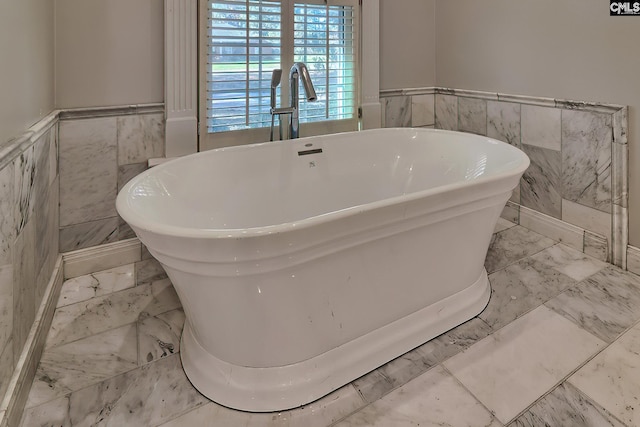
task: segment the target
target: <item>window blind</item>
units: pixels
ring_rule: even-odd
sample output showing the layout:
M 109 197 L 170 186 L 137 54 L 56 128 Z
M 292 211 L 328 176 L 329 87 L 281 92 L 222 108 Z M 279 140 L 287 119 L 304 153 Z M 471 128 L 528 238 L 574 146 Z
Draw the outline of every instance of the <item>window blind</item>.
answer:
M 288 94 L 286 87 L 289 67 L 296 61 L 304 62 L 309 70 L 319 99 L 312 104 L 300 99 L 300 122 L 352 119 L 356 117 L 356 62 L 355 41 L 357 24 L 353 5 L 314 3 L 295 3 L 291 0 L 219 0 L 208 2 L 207 18 L 206 111 L 207 129 L 209 133 L 266 127 L 270 126 L 269 101 L 271 71 L 275 68 L 283 68 L 282 84 L 278 89 L 278 96 Z M 289 99 L 278 101 L 281 106 L 288 105 Z
M 281 3 L 276 1 L 252 0 L 219 0 L 209 2 L 208 8 L 207 45 L 207 132 L 215 132 L 267 126 L 270 122 L 269 105 L 271 70 L 280 67 L 281 49 Z
M 355 69 L 354 34 L 354 12 L 352 6 L 318 5 L 296 3 L 294 7 L 294 61 L 304 62 L 309 70 L 318 98 L 316 102 L 300 101 L 300 121 L 305 122 L 330 119 L 336 120 L 352 118 L 355 110 Z

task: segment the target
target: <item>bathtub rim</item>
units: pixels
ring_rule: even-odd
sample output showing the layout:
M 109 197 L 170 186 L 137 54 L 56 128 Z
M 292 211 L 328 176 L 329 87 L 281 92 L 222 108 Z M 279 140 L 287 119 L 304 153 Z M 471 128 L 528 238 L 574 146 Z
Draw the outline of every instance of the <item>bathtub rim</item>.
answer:
M 192 154 L 171 160 L 147 170 L 131 179 L 119 192 L 116 199 L 116 209 L 120 216 L 133 227 L 152 233 L 173 237 L 215 239 L 242 239 L 288 232 L 312 227 L 320 223 L 344 218 L 373 210 L 453 191 L 467 187 L 473 187 L 501 181 L 513 176 L 520 175 L 529 167 L 530 161 L 527 155 L 521 150 L 502 141 L 480 135 L 448 130 L 416 128 L 382 128 L 299 138 L 297 141 L 275 141 L 220 148 Z M 129 196 L 131 189 L 147 176 L 180 163 L 192 161 L 195 156 L 223 152 L 253 150 L 280 143 L 298 143 L 321 137 L 338 137 L 345 134 L 380 133 L 393 133 L 395 132 L 437 133 L 462 135 L 466 138 L 479 139 L 494 145 L 503 145 L 505 149 L 516 153 L 513 168 L 507 171 L 493 173 L 489 176 L 466 181 L 460 181 L 428 189 L 391 197 L 293 221 L 265 226 L 227 229 L 199 228 L 171 225 L 156 221 L 151 221 L 136 211 Z

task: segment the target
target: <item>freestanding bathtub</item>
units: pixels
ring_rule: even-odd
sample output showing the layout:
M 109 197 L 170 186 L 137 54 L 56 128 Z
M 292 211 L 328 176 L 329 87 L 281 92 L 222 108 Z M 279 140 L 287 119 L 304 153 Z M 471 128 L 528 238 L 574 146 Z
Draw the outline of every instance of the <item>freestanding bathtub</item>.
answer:
M 216 402 L 237 409 L 260 412 L 283 410 L 311 402 L 480 313 L 489 301 L 490 288 L 483 264 L 497 218 L 529 163 L 527 155 L 507 144 L 481 136 L 447 131 L 403 128 L 373 130 L 219 149 L 183 157 L 148 170 L 130 181 L 117 196 L 117 209 L 153 255 L 163 264 L 184 306 L 186 317 L 181 352 L 185 372 L 196 388 Z

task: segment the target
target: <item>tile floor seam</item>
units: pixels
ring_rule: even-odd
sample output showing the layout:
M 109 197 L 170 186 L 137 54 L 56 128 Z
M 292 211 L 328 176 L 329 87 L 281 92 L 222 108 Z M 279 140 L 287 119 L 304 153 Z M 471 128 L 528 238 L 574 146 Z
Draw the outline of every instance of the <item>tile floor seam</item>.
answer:
M 556 390 L 560 386 L 568 382 L 569 377 L 582 368 L 583 364 L 573 372 L 552 387 L 546 392 L 526 408 L 519 413 L 510 420 L 503 426 L 509 427 L 518 419 L 529 411 L 535 406 Z M 633 426 L 629 426 L 625 423 L 621 421 L 613 414 L 605 408 L 596 400 L 587 394 L 577 386 L 569 382 L 570 385 L 580 394 L 587 399 L 590 403 L 594 403 L 604 410 L 606 414 L 622 424 L 623 426 L 628 427 L 635 427 Z
M 555 243 L 536 252 L 529 254 L 510 263 L 496 270 L 491 272 L 487 272 L 488 276 L 505 269 L 508 267 L 518 263 L 519 262 L 532 257 L 560 243 L 554 240 Z
M 359 388 L 355 386 L 354 381 L 358 380 L 357 379 L 352 381 L 348 384 L 351 384 L 354 388 L 358 394 L 365 403 L 367 403 L 367 399 L 365 398 L 363 393 L 362 392 Z M 361 378 L 360 376 L 359 378 Z
M 134 286 L 138 285 L 138 277 L 140 268 L 136 268 L 136 266 L 143 262 L 151 260 L 149 259 L 145 259 L 133 262 L 129 262 L 116 266 L 111 267 L 88 273 L 87 273 L 72 277 L 68 277 L 63 280 L 63 286 L 70 281 L 76 280 L 82 277 L 89 276 L 93 277 L 96 281 L 100 282 L 100 280 L 94 276 L 96 275 L 100 275 L 113 270 L 122 269 L 125 267 L 130 267 L 132 271 L 132 278 Z M 147 281 L 140 283 L 149 283 Z M 166 271 L 164 274 L 166 279 Z M 155 280 L 161 280 L 160 278 Z
M 564 378 L 554 385 L 536 400 L 513 417 L 509 422 L 505 424 L 505 427 L 509 427 L 513 423 L 541 401 L 543 400 L 557 388 L 566 381 L 568 377 Z M 589 399 L 593 402 L 596 402 L 592 399 Z
M 599 406 L 606 414 L 608 416 L 616 420 L 622 425 L 626 427 L 633 427 L 635 426 L 629 425 L 625 422 L 621 421 L 616 415 L 612 413 L 601 404 L 595 399 L 590 396 L 584 391 L 577 386 L 569 382 L 570 385 L 575 389 L 577 393 L 581 395 L 589 401 Z M 568 379 L 564 381 L 568 382 Z
M 604 343 L 604 346 L 589 357 L 556 383 L 542 395 L 533 402 L 522 411 L 505 423 L 504 426 L 508 426 L 510 424 L 549 394 L 556 388 L 593 359 L 611 345 L 613 342 L 609 344 L 599 338 L 590 332 L 583 329 L 570 320 L 557 313 L 556 314 L 580 329 L 581 329 L 596 339 Z M 536 307 L 493 332 L 483 339 L 478 341 L 458 354 L 468 350 L 475 345 L 485 339 L 487 339 L 496 333 L 519 319 L 520 319 L 530 312 L 540 307 L 545 304 L 541 304 L 540 306 Z M 440 362 L 446 370 L 459 382 L 462 382 L 444 366 L 444 362 Z M 465 386 L 464 388 L 467 390 L 479 401 L 478 397 L 474 394 Z M 500 421 L 492 410 L 489 410 L 496 420 Z M 598 403 L 598 405 L 603 406 L 592 398 L 591 401 Z M 554 311 L 545 306 L 549 310 Z
M 140 363 L 140 343 L 138 331 L 140 319 L 133 322 L 103 331 L 97 334 L 90 335 L 68 343 L 65 343 L 59 346 L 46 348 L 43 353 L 49 350 L 68 344 L 83 340 L 100 334 L 129 326 L 135 326 L 136 332 L 136 366 L 126 370 L 83 386 L 82 388 L 75 390 L 71 390 L 68 392 L 39 403 L 36 405 L 29 407 L 25 407 L 25 409 L 32 409 L 61 398 L 83 390 L 87 388 L 103 382 L 108 381 L 118 376 L 131 372 L 135 370 L 154 363 L 164 358 L 164 356 L 149 362 Z M 40 365 L 41 357 L 36 368 L 36 377 L 37 375 L 37 369 Z M 176 353 L 170 354 L 180 354 L 180 349 Z M 174 310 L 169 310 L 166 313 Z M 159 315 L 164 314 L 164 313 L 160 313 Z
M 25 406 L 25 413 L 27 409 L 32 410 L 57 400 L 64 398 L 70 398 L 72 394 L 78 393 L 85 389 L 93 387 L 104 382 L 109 381 L 116 377 L 127 374 L 131 372 L 141 368 L 143 366 L 135 366 L 135 367 L 111 376 L 86 385 L 79 389 L 70 391 L 37 404 L 29 407 Z
M 608 344 L 601 350 L 592 356 L 589 360 L 584 363 L 577 369 L 565 378 L 564 381 L 568 381 L 570 377 L 592 360 L 614 344 L 618 342 L 624 335 L 632 329 L 640 324 L 640 318 L 638 320 L 618 335 L 612 342 Z M 576 385 L 570 382 L 570 384 L 591 400 L 601 406 L 606 410 L 603 405 L 590 396 Z M 627 423 L 622 423 L 625 425 Z
M 440 363 L 441 368 L 447 373 L 467 392 L 492 416 L 494 420 L 500 422 L 504 427 L 507 424 L 503 424 L 497 417 L 494 411 L 487 407 L 479 398 L 448 369 L 446 367 L 443 363 Z
M 48 350 L 56 348 L 64 345 L 73 343 L 93 336 L 129 325 L 136 323 L 143 319 L 150 318 L 154 318 L 162 315 L 182 307 L 174 308 L 152 315 L 149 315 L 147 311 L 142 311 L 138 316 L 134 322 L 130 322 L 125 324 L 106 329 L 99 332 L 82 337 L 71 341 L 65 342 L 55 345 L 47 346 L 45 341 L 44 353 Z M 95 298 L 100 298 L 107 297 L 116 293 L 128 291 L 136 287 L 134 286 L 133 288 L 129 288 L 117 291 L 111 294 L 107 294 L 103 296 L 95 297 L 89 300 L 81 301 L 73 304 L 79 304 L 91 302 L 90 301 Z M 147 313 L 147 315 L 141 318 L 140 314 Z M 51 331 L 51 326 L 47 333 L 47 334 Z M 54 312 L 54 318 L 55 316 L 55 310 Z M 164 279 L 158 279 L 161 280 L 166 280 Z M 150 282 L 145 284 L 150 284 Z
M 491 332 L 486 336 L 489 336 L 493 334 L 493 330 L 491 326 L 483 319 L 479 317 L 479 314 L 475 316 L 474 319 L 477 319 L 487 326 Z M 448 356 L 447 359 L 439 361 L 440 363 L 443 362 L 453 356 Z M 467 349 L 462 349 L 461 352 L 466 350 Z M 482 338 L 483 339 L 487 337 Z M 488 307 L 488 302 L 487 305 Z M 483 310 L 484 312 L 484 309 Z
M 69 344 L 75 343 L 79 341 L 83 340 L 111 331 L 129 326 L 135 325 L 137 330 L 139 322 L 146 319 L 158 317 L 173 311 L 181 309 L 181 307 L 167 310 L 154 315 L 140 316 L 134 321 L 98 332 L 96 333 L 79 338 L 72 341 L 62 343 L 58 345 L 47 347 L 44 348 L 43 353 L 56 348 Z M 139 343 L 139 336 L 140 335 L 136 334 L 136 338 Z M 153 362 L 147 362 L 146 365 Z
M 353 415 L 363 410 L 374 403 L 382 398 L 377 399 L 373 402 L 368 402 L 360 392 L 360 390 L 351 382 L 348 384 L 355 389 L 357 394 L 360 396 L 364 405 L 356 409 L 344 416 L 336 420 L 326 427 L 332 427 L 340 423 L 348 418 Z M 288 410 L 291 411 L 296 408 Z
M 60 304 L 60 298 L 62 298 L 62 292 L 57 302 L 55 309 L 66 307 L 73 304 L 88 301 L 98 296 L 94 296 L 85 300 L 77 301 L 62 305 L 58 305 Z M 77 277 L 82 277 L 89 276 L 93 279 L 98 282 L 98 285 L 100 283 L 98 279 L 93 275 L 98 273 L 91 273 L 89 274 L 83 275 Z M 74 279 L 68 279 L 64 280 L 61 287 L 61 291 L 67 283 Z M 108 271 L 110 269 L 108 269 L 104 271 Z M 97 288 L 94 288 L 94 292 L 95 290 Z M 73 278 L 76 279 L 78 278 Z
M 607 268 L 613 264 L 605 263 L 608 264 L 599 270 L 589 275 L 578 281 L 571 287 L 562 291 L 561 293 L 565 292 L 570 289 L 575 287 L 580 284 L 588 280 L 593 276 L 599 274 L 603 270 Z M 565 274 L 560 271 L 558 271 L 562 274 Z M 584 254 L 587 256 L 589 255 Z
M 368 402 L 367 400 L 357 387 L 353 383 L 353 381 L 349 383 L 355 388 L 362 397 L 364 401 L 370 404 L 377 402 L 394 391 L 402 387 L 408 383 L 427 373 L 433 368 L 438 365 L 438 362 L 416 376 L 401 384 L 399 384 L 392 388 L 388 390 L 372 402 Z M 377 372 L 383 377 L 391 384 L 393 383 L 393 379 L 383 372 L 379 371 Z M 388 362 L 382 365 L 370 372 L 376 371 L 380 368 L 397 359 L 393 359 Z M 418 346 L 411 350 L 398 357 L 401 357 L 410 352 L 421 346 Z M 369 372 L 362 375 L 367 375 Z
M 140 343 L 140 330 L 139 320 L 135 322 L 136 347 L 136 363 L 138 367 L 142 366 L 140 362 L 141 362 Z
M 56 306 L 55 310 L 57 311 L 59 308 L 63 308 L 81 304 L 86 304 L 93 301 L 97 299 L 110 297 L 110 296 L 118 294 L 129 291 L 129 292 L 133 289 L 142 285 L 149 284 L 162 280 L 165 280 L 166 278 L 162 279 L 159 279 L 139 284 L 134 284 L 133 286 L 115 291 L 107 294 L 92 297 L 86 300 L 79 301 L 69 304 L 62 306 Z M 64 282 L 63 285 L 64 287 Z
M 152 364 L 164 358 L 156 360 L 153 362 L 138 366 L 135 367 L 96 382 L 85 386 L 79 389 L 68 392 L 49 400 L 42 402 L 37 405 L 30 407 L 25 407 L 25 410 L 23 412 L 23 417 L 27 409 L 31 410 L 60 399 L 66 398 L 70 405 L 71 396 L 77 393 L 105 382 L 110 381 L 117 377 L 126 375 L 136 370 Z M 136 382 L 133 382 L 129 384 L 128 383 L 126 389 L 121 392 L 120 396 L 124 395 Z M 188 410 L 181 415 L 184 415 L 192 410 Z M 174 356 L 180 353 L 175 353 L 168 357 Z M 203 405 L 196 407 L 198 408 L 205 405 Z M 118 399 L 116 402 L 120 400 Z
M 152 426 L 147 426 L 150 427 L 160 427 L 173 421 L 192 412 L 200 409 L 204 407 L 205 406 L 212 404 L 217 404 L 209 399 L 209 402 L 206 402 L 200 405 L 193 408 L 188 409 L 181 412 L 175 416 L 165 419 L 159 424 L 155 424 Z M 285 411 L 281 411 L 279 412 L 283 412 Z
M 637 320 L 632 323 L 628 327 L 624 329 L 616 336 L 614 340 L 609 343 L 596 336 L 596 339 L 597 338 L 608 344 L 604 347 L 607 348 L 622 338 L 623 334 L 624 335 L 636 326 L 640 324 L 640 316 Z M 582 329 L 594 336 L 595 336 L 592 332 L 586 329 L 572 320 L 557 312 L 552 308 L 545 305 L 551 300 L 551 299 L 541 304 L 543 305 L 550 310 L 551 310 L 570 321 Z M 632 284 L 634 286 L 640 287 L 640 285 Z M 568 288 L 568 289 L 562 292 L 563 293 L 572 288 Z
M 133 263 L 133 279 L 134 287 L 136 287 L 139 285 L 138 282 L 138 277 L 139 273 L 138 268 L 136 268 L 137 263 L 141 261 L 142 260 L 140 260 Z
M 538 305 L 522 313 L 517 317 L 510 322 L 506 324 L 495 330 L 485 320 L 481 318 L 482 312 L 477 315 L 478 318 L 490 327 L 492 331 L 490 335 L 498 331 L 507 326 L 516 320 L 524 316 L 530 312 L 542 306 L 544 306 L 549 309 L 555 312 L 552 308 L 547 306 L 546 304 L 560 295 L 570 290 L 575 288 L 593 276 L 599 273 L 608 266 L 603 267 L 603 268 L 579 281 L 578 281 L 567 275 L 557 270 L 553 267 L 548 267 L 567 277 L 573 280 L 575 283 L 565 289 L 559 291 L 558 293 L 551 296 L 546 300 L 542 302 Z M 501 269 L 497 270 L 493 272 L 488 276 L 490 276 L 498 272 L 529 258 L 531 258 L 536 255 L 554 246 L 556 246 L 552 245 L 540 251 L 525 257 Z M 579 325 L 578 326 L 582 329 L 586 330 Z M 591 335 L 595 335 L 588 331 Z M 490 303 L 490 300 L 487 305 L 487 307 Z M 491 280 L 489 280 L 491 287 Z M 620 335 L 628 330 L 628 329 L 623 332 Z M 557 245 L 562 243 L 556 243 Z M 640 322 L 640 318 L 639 320 L 636 322 Z
M 598 340 L 602 341 L 605 345 L 581 363 L 555 384 L 541 396 L 532 403 L 526 408 L 515 416 L 505 424 L 506 427 L 525 413 L 551 393 L 560 385 L 568 381 L 570 377 L 592 360 L 612 345 L 619 337 L 611 343 L 607 343 L 588 331 L 581 328 L 582 329 Z M 602 405 L 594 399 L 583 393 L 584 395 L 588 397 L 590 401 L 596 403 L 604 409 Z M 578 387 L 570 383 L 575 388 L 581 391 Z M 571 321 L 571 323 L 575 325 L 575 323 Z M 624 422 L 623 425 L 627 426 Z
M 564 318 L 565 317 L 556 312 L 551 308 L 545 305 L 548 302 L 557 297 L 561 294 L 567 290 L 571 289 L 576 286 L 580 282 L 576 282 L 575 284 L 568 288 L 559 292 L 559 293 L 552 296 L 547 300 L 542 302 L 538 305 L 529 309 L 529 310 L 523 312 L 514 319 L 499 328 L 494 330 L 489 324 L 492 331 L 489 335 L 490 336 L 508 326 L 519 319 L 520 319 L 531 312 L 543 306 L 548 309 L 561 316 Z M 565 319 L 571 321 L 572 324 L 576 324 L 569 319 Z M 480 318 L 484 323 L 488 323 L 487 322 Z M 591 332 L 587 331 L 592 335 L 594 335 Z M 483 313 L 481 312 L 478 316 L 479 316 Z M 595 337 L 599 339 L 601 338 Z M 464 351 L 468 349 L 462 350 Z
M 459 383 L 461 384 L 459 380 L 444 367 L 441 362 L 438 362 L 416 376 L 388 391 L 372 402 L 368 402 L 357 387 L 351 382 L 349 383 L 356 391 L 365 403 L 365 405 L 334 422 L 327 427 L 331 427 L 343 421 L 352 415 L 363 410 L 367 407 L 374 404 L 398 389 L 426 374 L 435 367 L 440 366 Z M 492 415 L 495 420 L 497 420 L 493 412 L 489 410 L 480 402 L 481 405 Z M 382 372 L 378 372 L 386 379 L 391 379 Z M 472 394 L 474 399 L 478 400 L 476 396 Z M 469 391 L 463 384 L 465 390 Z M 444 360 L 448 360 L 451 356 Z
M 177 308 L 173 308 L 153 315 L 149 315 L 142 317 L 139 315 L 135 321 L 124 324 L 107 329 L 101 331 L 96 333 L 92 334 L 76 339 L 72 341 L 64 342 L 60 344 L 47 347 L 46 344 L 43 353 L 53 349 L 58 348 L 65 345 L 70 344 L 104 333 L 135 324 L 137 325 L 142 320 L 150 318 L 155 318 L 163 315 L 175 310 L 181 309 L 182 307 Z M 146 313 L 145 311 L 140 313 Z
M 70 344 L 93 337 L 100 334 L 104 333 L 135 324 L 140 321 L 139 317 L 133 322 L 131 322 L 100 331 L 96 333 L 81 337 L 77 339 L 70 341 L 63 342 L 55 345 L 47 346 L 45 341 L 45 346 L 43 350 L 43 354 L 51 350 Z M 158 314 L 164 314 L 163 312 Z M 155 317 L 154 315 L 150 317 Z
M 114 409 L 118 407 L 119 403 L 121 402 L 121 398 L 127 394 L 131 389 L 133 387 L 137 384 L 133 381 L 126 384 L 126 385 L 121 392 L 117 398 L 113 401 L 113 405 L 109 405 L 110 413 Z M 138 366 L 134 369 L 118 375 L 117 376 L 122 376 L 126 375 L 130 372 L 135 371 L 133 370 L 142 368 Z M 116 377 L 114 376 L 104 381 L 109 381 Z M 69 401 L 71 401 L 71 392 L 69 395 Z

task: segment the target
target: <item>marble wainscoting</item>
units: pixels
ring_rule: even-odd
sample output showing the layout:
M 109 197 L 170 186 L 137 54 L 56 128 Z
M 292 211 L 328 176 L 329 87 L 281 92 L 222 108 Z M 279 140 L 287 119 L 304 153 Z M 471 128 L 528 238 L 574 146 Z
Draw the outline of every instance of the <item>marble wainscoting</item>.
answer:
M 191 386 L 181 367 L 179 352 L 184 315 L 172 287 L 155 261 L 137 242 L 136 252 L 119 247 L 101 259 L 112 268 L 103 271 L 95 261 L 74 259 L 73 271 L 79 272 L 94 267 L 93 273 L 68 278 L 63 286 L 45 348 L 20 426 L 75 425 L 191 427 L 228 425 L 284 427 L 438 425 L 512 427 L 520 426 L 563 425 L 632 427 L 639 425 L 638 388 L 640 313 L 633 308 L 640 304 L 640 277 L 501 218 L 497 225 L 485 263 L 493 291 L 488 305 L 479 316 L 395 359 L 334 392 L 304 407 L 275 413 L 249 413 L 226 408 L 206 399 Z
M 164 157 L 165 149 L 164 122 L 164 104 L 135 106 L 70 110 L 60 111 L 60 251 L 66 252 L 131 238 L 136 235 L 118 215 L 115 208 L 115 200 L 118 192 L 132 177 L 147 169 L 147 160 L 151 158 Z
M 581 251 L 624 268 L 627 264 L 628 200 L 627 107 L 615 105 L 442 88 L 418 88 L 384 91 L 380 95 L 385 105 L 384 120 L 385 127 L 425 126 L 480 134 L 504 141 L 521 149 L 529 156 L 531 163 L 505 209 L 503 217 L 567 244 Z
M 37 343 L 31 335 L 58 259 L 58 205 L 59 201 L 58 144 L 58 125 L 57 112 L 52 112 L 17 138 L 0 145 L 0 400 L 0 413 L 7 417 L 15 417 L 15 409 L 20 403 L 22 389 L 19 380 L 28 374 L 28 365 L 34 355 L 36 364 L 39 357 Z M 0 416 L 0 426 L 8 421 Z

